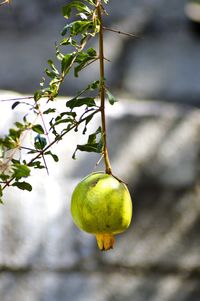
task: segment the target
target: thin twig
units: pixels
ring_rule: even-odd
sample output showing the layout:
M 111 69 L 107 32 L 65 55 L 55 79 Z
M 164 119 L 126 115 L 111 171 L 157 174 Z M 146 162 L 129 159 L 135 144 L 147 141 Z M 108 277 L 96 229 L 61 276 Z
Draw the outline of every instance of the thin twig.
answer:
M 42 153 L 42 157 L 46 171 L 47 171 L 47 175 L 49 175 L 49 171 L 48 168 L 44 155 Z
M 96 57 L 96 58 L 86 64 L 82 69 L 82 70 L 92 64 L 100 58 L 98 57 Z
M 28 147 L 20 146 L 19 150 L 20 149 L 23 149 L 36 152 L 40 153 L 40 152 L 38 149 L 37 151 L 34 149 Z M 42 155 L 42 158 L 44 162 L 44 165 L 48 175 L 49 175 L 49 171 L 48 168 L 44 155 Z
M 99 165 L 103 158 L 104 157 L 103 154 L 102 154 L 99 160 L 96 162 L 95 167 L 95 168 Z
M 6 170 L 9 163 L 14 157 L 16 153 L 20 148 L 20 145 L 17 145 L 16 148 L 14 148 L 10 155 L 7 159 L 5 163 L 6 165 L 6 167 L 3 171 L 2 169 L 3 174 Z M 21 142 L 22 143 L 24 139 L 25 139 L 27 134 L 30 130 L 30 128 L 25 128 L 27 129 L 23 132 L 20 140 Z M 39 116 L 37 116 L 34 121 L 33 124 L 37 121 L 38 117 Z
M 119 34 L 125 35 L 129 37 L 136 38 L 142 38 L 138 36 L 131 33 L 120 31 L 110 28 L 103 26 L 103 28 L 104 30 L 113 32 Z
M 108 61 L 110 63 L 112 61 L 110 60 L 105 57 L 104 56 L 104 60 Z
M 34 96 L 28 96 L 26 97 L 20 97 L 14 98 L 4 99 L 0 99 L 1 102 L 13 101 L 17 101 L 30 99 L 34 99 Z
M 19 149 L 22 149 L 31 151 L 35 151 L 36 153 L 36 150 L 35 149 L 23 146 L 20 146 Z
M 58 136 L 48 145 L 43 149 L 32 159 L 27 163 L 27 166 L 29 166 L 36 160 L 41 156 L 43 156 L 44 153 L 51 148 L 54 144 L 58 142 L 58 140 L 62 139 L 67 133 L 77 127 L 77 124 L 73 124 L 70 128 Z M 3 191 L 6 187 L 10 186 L 11 182 L 15 179 L 14 177 L 7 181 L 6 183 L 2 188 Z M 85 121 L 87 120 L 88 116 L 86 116 L 86 117 L 80 120 L 79 120 L 78 124 L 80 124 Z M 100 111 L 100 109 L 96 110 L 90 115 L 90 116 L 94 115 Z
M 89 112 L 96 110 L 92 108 L 90 109 L 86 109 L 88 110 L 84 111 L 82 115 L 81 115 L 79 120 L 83 120 L 82 119 L 86 113 L 87 114 Z
M 36 105 L 38 106 L 37 109 L 41 118 L 42 123 L 45 131 L 45 134 L 49 143 L 50 143 L 50 140 L 46 125 L 44 119 L 43 114 L 40 109 L 38 104 Z
M 62 134 L 58 136 L 47 146 L 35 157 L 26 165 L 29 165 L 37 159 L 45 152 L 51 147 L 59 140 L 63 138 L 64 135 L 73 129 L 77 126 L 77 124 L 73 124 L 67 131 L 62 133 Z M 80 120 L 79 120 L 78 124 L 80 124 L 85 121 L 87 120 L 88 116 L 86 116 L 86 117 Z M 98 110 L 100 109 L 96 110 L 89 116 L 94 115 L 98 112 L 100 111 Z

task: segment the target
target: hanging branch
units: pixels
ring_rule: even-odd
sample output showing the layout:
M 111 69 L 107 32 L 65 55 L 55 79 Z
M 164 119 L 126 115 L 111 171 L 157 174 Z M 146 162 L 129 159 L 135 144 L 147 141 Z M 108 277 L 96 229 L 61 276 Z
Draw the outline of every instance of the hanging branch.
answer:
M 51 148 L 63 138 L 69 131 L 73 130 L 77 132 L 81 123 L 84 127 L 82 134 L 86 134 L 88 125 L 96 113 L 101 113 L 101 126 L 93 133 L 89 133 L 87 143 L 82 145 L 77 145 L 72 158 L 74 158 L 77 151 L 95 152 L 101 154 L 104 159 L 106 174 L 112 174 L 111 166 L 108 153 L 107 142 L 105 107 L 105 95 L 112 106 L 116 100 L 105 85 L 104 66 L 104 42 L 102 16 L 106 11 L 103 7 L 103 3 L 108 3 L 108 0 L 73 0 L 63 7 L 63 14 L 64 18 L 68 19 L 73 15 L 73 20 L 68 22 L 61 33 L 63 37 L 56 49 L 57 62 L 55 64 L 50 58 L 48 61 L 48 68 L 45 69 L 45 76 L 41 83 L 41 89 L 35 92 L 34 96 L 19 97 L 8 99 L 1 99 L 2 102 L 14 101 L 11 106 L 12 110 L 23 104 L 27 105 L 27 113 L 22 117 L 22 121 L 17 121 L 5 136 L 0 139 L 0 202 L 2 202 L 3 191 L 6 187 L 13 186 L 23 190 L 32 191 L 31 185 L 23 179 L 29 177 L 32 169 L 39 169 L 44 168 L 48 171 L 46 156 L 51 156 L 57 162 L 59 159 L 57 155 L 51 152 Z M 79 77 L 80 72 L 99 59 L 99 78 L 90 83 L 82 90 L 77 92 L 75 96 L 71 99 L 66 101 L 66 106 L 63 112 L 59 113 L 51 103 L 55 103 L 60 92 L 61 87 L 70 72 L 74 71 L 74 78 Z M 99 55 L 95 49 L 88 45 L 88 41 L 98 36 L 99 48 Z M 25 144 L 24 138 L 28 133 L 32 133 L 30 139 L 31 146 Z M 97 105 L 96 99 L 100 97 L 100 106 Z M 2 1 L 0 5 L 10 3 L 10 1 Z M 52 116 L 46 121 L 46 114 Z M 77 109 L 82 109 L 82 111 L 77 114 Z M 88 96 L 91 91 L 93 96 Z M 27 155 L 29 155 L 30 160 L 27 160 Z M 27 102 L 33 99 L 32 103 Z M 45 105 L 41 105 L 43 101 Z M 45 106 L 45 110 L 41 109 Z M 63 52 L 61 50 L 65 48 Z
M 101 103 L 100 107 L 101 111 L 102 133 L 103 143 L 103 152 L 105 165 L 106 173 L 108 174 L 112 174 L 112 171 L 108 153 L 107 144 L 107 135 L 106 126 L 105 107 L 105 86 L 104 67 L 104 41 L 103 32 L 102 13 L 102 9 L 101 0 L 97 0 L 97 6 L 98 18 L 100 23 L 99 38 L 99 48 L 100 76 L 100 88 L 99 86 L 100 92 L 100 97 Z

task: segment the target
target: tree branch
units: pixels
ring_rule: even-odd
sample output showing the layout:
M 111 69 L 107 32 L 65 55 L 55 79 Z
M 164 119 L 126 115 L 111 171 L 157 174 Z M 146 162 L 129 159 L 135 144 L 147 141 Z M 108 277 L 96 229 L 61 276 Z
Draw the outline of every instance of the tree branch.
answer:
M 98 18 L 100 23 L 99 40 L 99 58 L 100 66 L 99 64 L 100 72 L 100 99 L 101 103 L 100 107 L 101 113 L 102 133 L 103 143 L 103 152 L 105 165 L 106 173 L 108 174 L 112 174 L 112 170 L 110 162 L 109 157 L 107 146 L 107 136 L 106 127 L 105 108 L 105 87 L 104 68 L 104 41 L 103 32 L 102 15 L 102 11 L 101 0 L 97 0 L 97 10 Z

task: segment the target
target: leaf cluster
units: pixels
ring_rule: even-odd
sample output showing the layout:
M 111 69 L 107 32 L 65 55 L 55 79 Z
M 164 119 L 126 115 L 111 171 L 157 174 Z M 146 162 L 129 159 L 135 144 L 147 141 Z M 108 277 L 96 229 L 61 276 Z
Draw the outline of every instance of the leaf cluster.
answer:
M 0 138 L 0 202 L 2 202 L 3 191 L 7 187 L 12 186 L 23 190 L 32 191 L 32 186 L 27 180 L 31 174 L 31 169 L 45 169 L 48 173 L 48 168 L 46 158 L 51 157 L 55 162 L 59 162 L 59 157 L 51 151 L 52 146 L 59 142 L 68 132 L 74 130 L 76 133 L 82 123 L 83 127 L 82 133 L 86 135 L 89 124 L 95 115 L 101 111 L 98 102 L 99 92 L 101 88 L 99 78 L 90 83 L 73 97 L 65 101 L 65 108 L 62 112 L 58 112 L 54 104 L 59 93 L 62 85 L 68 75 L 72 71 L 75 78 L 79 77 L 81 71 L 97 60 L 99 60 L 99 56 L 97 52 L 89 43 L 99 32 L 100 28 L 100 22 L 98 18 L 96 0 L 73 0 L 63 7 L 62 11 L 63 15 L 67 22 L 61 33 L 62 38 L 59 44 L 55 46 L 56 60 L 48 59 L 48 65 L 45 70 L 45 74 L 40 84 L 40 89 L 35 92 L 32 103 L 18 100 L 13 103 L 11 108 L 14 110 L 20 105 L 26 105 L 28 109 L 21 122 L 16 122 L 5 137 Z M 103 134 L 101 126 L 93 133 L 88 134 L 85 144 L 78 144 L 71 158 L 76 159 L 76 152 L 79 151 L 102 153 L 103 143 Z M 116 100 L 109 90 L 105 88 L 106 95 L 110 104 L 114 104 Z M 29 135 L 29 143 L 27 146 L 25 137 Z M 109 2 L 104 0 L 104 4 Z M 28 118 L 30 114 L 33 118 Z

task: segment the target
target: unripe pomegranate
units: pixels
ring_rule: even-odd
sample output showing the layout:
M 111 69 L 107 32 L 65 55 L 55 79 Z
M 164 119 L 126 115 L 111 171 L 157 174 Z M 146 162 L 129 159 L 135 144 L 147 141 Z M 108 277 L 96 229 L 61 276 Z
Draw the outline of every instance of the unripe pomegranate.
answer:
M 71 203 L 71 211 L 74 222 L 76 226 L 83 230 L 96 236 L 98 247 L 102 250 L 108 250 L 114 247 L 114 235 L 122 232 L 127 229 L 130 224 L 132 215 L 132 204 L 129 192 L 125 184 L 113 176 L 108 174 L 97 172 L 99 173 L 92 173 L 82 180 L 76 187 L 73 193 Z

